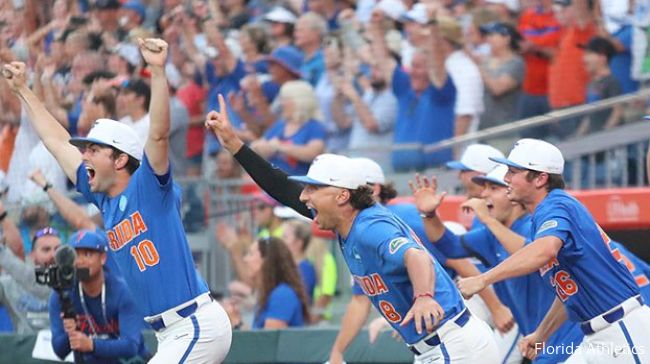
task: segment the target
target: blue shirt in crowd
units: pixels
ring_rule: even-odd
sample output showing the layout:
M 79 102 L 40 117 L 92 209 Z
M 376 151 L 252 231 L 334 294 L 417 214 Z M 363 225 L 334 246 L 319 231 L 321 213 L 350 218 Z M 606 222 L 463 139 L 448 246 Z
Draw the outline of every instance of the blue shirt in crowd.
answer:
M 299 327 L 304 325 L 305 318 L 303 314 L 302 305 L 298 295 L 296 291 L 286 283 L 281 283 L 271 291 L 264 307 L 256 309 L 252 327 L 254 329 L 263 329 L 266 319 L 273 319 L 283 321 L 287 323 L 288 327 Z
M 297 145 L 305 145 L 314 140 L 321 140 L 324 142 L 326 138 L 326 131 L 324 126 L 318 121 L 312 119 L 305 122 L 297 132 L 289 136 L 285 134 L 285 129 L 287 122 L 281 119 L 275 122 L 264 134 L 263 139 L 270 140 L 276 138 L 283 143 Z M 289 175 L 306 175 L 312 161 L 305 162 L 281 153 L 277 153 L 268 159 L 269 162 L 282 170 Z

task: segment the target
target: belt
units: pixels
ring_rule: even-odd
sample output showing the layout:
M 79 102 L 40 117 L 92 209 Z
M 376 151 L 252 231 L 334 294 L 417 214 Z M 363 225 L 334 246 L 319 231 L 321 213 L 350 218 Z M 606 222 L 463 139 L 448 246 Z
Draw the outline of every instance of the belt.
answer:
M 152 329 L 156 331 L 160 331 L 170 326 L 176 322 L 188 317 L 195 313 L 199 307 L 206 303 L 214 301 L 209 293 L 205 293 L 191 300 L 181 304 L 158 315 L 146 317 L 143 319 L 151 325 Z
M 431 334 L 427 337 L 419 341 L 414 344 L 408 346 L 411 351 L 416 355 L 421 355 L 441 344 L 440 335 L 440 330 L 450 322 L 446 322 L 443 326 L 438 328 L 435 332 Z M 452 322 L 460 327 L 464 327 L 467 323 L 471 317 L 471 313 L 466 307 Z
M 628 299 L 616 307 L 601 315 L 599 315 L 591 319 L 580 324 L 581 329 L 585 335 L 591 335 L 605 328 L 611 324 L 623 318 L 627 314 L 637 308 L 642 306 L 644 302 L 643 298 L 639 295 Z

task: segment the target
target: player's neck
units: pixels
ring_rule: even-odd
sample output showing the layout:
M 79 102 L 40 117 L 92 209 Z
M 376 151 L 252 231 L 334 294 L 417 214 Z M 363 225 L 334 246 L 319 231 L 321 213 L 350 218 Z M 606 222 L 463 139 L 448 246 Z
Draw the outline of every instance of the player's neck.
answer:
M 544 189 L 537 192 L 526 206 L 527 211 L 532 214 L 534 213 L 538 205 L 545 199 L 548 194 L 548 190 L 547 192 L 545 188 Z
M 85 295 L 89 297 L 96 297 L 101 294 L 102 286 L 104 282 L 104 274 L 102 268 L 97 276 L 88 281 L 82 282 L 82 288 Z
M 512 209 L 512 211 L 508 217 L 504 222 L 505 226 L 510 228 L 516 221 L 524 215 L 526 214 L 526 211 L 522 208 L 519 206 L 517 206 Z
M 107 189 L 106 193 L 107 195 L 112 198 L 117 196 L 121 194 L 127 187 L 131 177 L 128 172 L 124 169 L 123 173 L 119 173 L 116 177 L 115 181 L 112 186 Z
M 349 207 L 351 208 L 346 210 L 342 211 L 341 216 L 338 225 L 335 229 L 338 234 L 343 238 L 346 239 L 350 232 L 352 226 L 356 217 L 360 211 Z

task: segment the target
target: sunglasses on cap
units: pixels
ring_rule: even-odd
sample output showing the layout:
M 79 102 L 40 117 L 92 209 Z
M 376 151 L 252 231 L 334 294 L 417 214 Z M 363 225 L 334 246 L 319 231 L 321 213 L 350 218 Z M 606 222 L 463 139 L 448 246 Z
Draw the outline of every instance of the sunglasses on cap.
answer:
M 57 236 L 57 238 L 60 234 L 57 229 L 48 226 L 35 232 L 32 242 L 32 243 L 36 241 L 38 239 L 44 236 Z

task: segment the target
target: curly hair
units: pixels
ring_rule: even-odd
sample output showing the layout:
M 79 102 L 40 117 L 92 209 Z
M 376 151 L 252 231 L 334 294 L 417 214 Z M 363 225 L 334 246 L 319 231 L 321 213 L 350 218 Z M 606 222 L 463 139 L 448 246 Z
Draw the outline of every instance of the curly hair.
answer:
M 264 259 L 261 270 L 262 282 L 260 292 L 258 310 L 263 309 L 266 305 L 271 292 L 281 283 L 286 283 L 294 290 L 300 299 L 304 320 L 308 321 L 309 317 L 308 298 L 297 267 L 287 246 L 282 240 L 274 237 L 271 237 L 258 240 L 258 246 L 261 255 Z
M 379 195 L 379 199 L 382 204 L 386 204 L 391 200 L 397 196 L 397 192 L 395 188 L 393 182 L 382 185 L 381 184 Z

